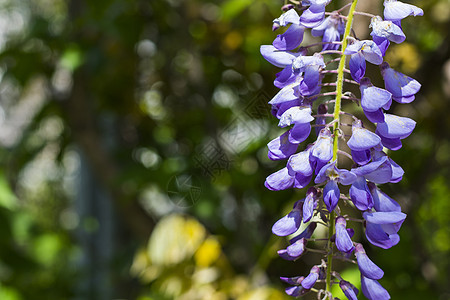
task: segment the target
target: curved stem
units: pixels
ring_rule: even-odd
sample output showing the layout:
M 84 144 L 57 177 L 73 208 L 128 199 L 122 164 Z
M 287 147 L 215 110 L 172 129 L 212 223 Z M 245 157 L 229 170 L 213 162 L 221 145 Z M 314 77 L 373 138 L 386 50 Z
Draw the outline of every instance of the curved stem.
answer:
M 344 72 L 346 61 L 346 55 L 342 55 L 339 63 L 337 80 L 336 85 L 336 98 L 334 110 L 334 119 L 338 121 L 333 124 L 334 137 L 333 138 L 333 161 L 337 159 L 338 151 L 338 134 L 340 129 L 339 124 L 341 108 L 341 102 L 343 94 Z M 348 38 L 351 32 L 353 19 L 354 14 L 358 0 L 353 0 L 347 17 L 347 22 L 344 34 L 342 41 L 342 46 L 341 50 L 344 54 L 348 43 Z M 328 244 L 329 252 L 327 259 L 326 290 L 331 293 L 331 289 L 332 283 L 331 278 L 333 254 L 333 246 L 331 240 Z M 328 235 L 329 239 L 334 234 L 335 228 L 335 213 L 334 211 L 330 213 L 329 221 L 330 225 Z

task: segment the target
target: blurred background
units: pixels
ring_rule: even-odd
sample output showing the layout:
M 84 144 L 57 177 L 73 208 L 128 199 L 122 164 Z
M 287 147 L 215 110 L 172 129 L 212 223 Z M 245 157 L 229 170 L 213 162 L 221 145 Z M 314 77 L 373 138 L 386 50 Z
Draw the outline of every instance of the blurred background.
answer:
M 0 300 L 39 299 L 288 299 L 278 277 L 306 274 L 319 257 L 309 254 L 294 263 L 282 261 L 275 252 L 288 242 L 271 234 L 272 224 L 289 211 L 293 203 L 304 196 L 305 191 L 270 192 L 263 185 L 265 177 L 282 167 L 283 162 L 268 161 L 266 144 L 281 133 L 267 103 L 277 91 L 272 82 L 278 69 L 262 59 L 259 50 L 260 44 L 270 44 L 277 34 L 271 32 L 272 20 L 280 15 L 281 0 L 95 0 L 0 0 Z M 450 299 L 450 116 L 450 0 L 422 0 L 408 2 L 423 8 L 426 16 L 406 19 L 402 24 L 408 39 L 404 44 L 391 46 L 386 59 L 394 68 L 419 80 L 424 85 L 413 104 L 393 106 L 393 112 L 416 119 L 418 127 L 400 151 L 389 154 L 407 171 L 402 183 L 384 186 L 383 190 L 399 202 L 408 216 L 400 232 L 401 242 L 393 249 L 383 250 L 365 244 L 368 254 L 386 272 L 381 284 L 388 289 L 393 299 Z M 358 270 L 347 264 L 335 264 L 345 278 L 358 283 Z M 355 31 L 361 40 L 369 34 L 367 17 L 356 17 Z M 361 1 L 360 10 L 382 13 L 382 1 Z M 368 72 L 377 86 L 383 85 L 377 67 L 369 66 Z M 335 1 L 328 8 L 338 8 L 348 1 Z M 366 241 L 359 230 L 355 239 Z

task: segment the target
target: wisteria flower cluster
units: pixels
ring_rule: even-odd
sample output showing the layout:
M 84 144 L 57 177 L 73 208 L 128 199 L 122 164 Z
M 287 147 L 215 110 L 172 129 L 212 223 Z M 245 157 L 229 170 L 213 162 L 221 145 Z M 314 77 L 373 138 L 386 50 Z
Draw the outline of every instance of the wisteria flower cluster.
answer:
M 421 86 L 417 81 L 391 68 L 383 59 L 390 43 L 402 43 L 406 38 L 401 26 L 401 20 L 406 17 L 424 15 L 421 8 L 395 0 L 384 0 L 384 18 L 355 10 L 358 0 L 354 0 L 336 11 L 326 13 L 326 7 L 332 0 L 308 0 L 295 4 L 288 4 L 282 7 L 283 14 L 273 21 L 273 31 L 286 27 L 284 33 L 278 35 L 271 45 L 261 45 L 261 53 L 265 59 L 275 66 L 283 69 L 275 76 L 274 85 L 281 90 L 271 100 L 272 114 L 279 119 L 279 127 L 288 129 L 268 144 L 270 160 L 288 160 L 285 167 L 267 177 L 265 185 L 268 189 L 276 191 L 292 188 L 302 189 L 308 187 L 305 198 L 297 201 L 290 212 L 274 224 L 272 230 L 277 236 L 291 236 L 287 248 L 277 251 L 280 257 L 287 260 L 295 260 L 309 251 L 319 251 L 308 247 L 308 243 L 315 240 L 311 238 L 319 222 L 328 227 L 328 234 L 323 251 L 324 257 L 320 263 L 312 267 L 308 275 L 295 277 L 280 277 L 290 285 L 286 290 L 286 294 L 297 297 L 312 291 L 327 299 L 335 299 L 331 293 L 331 286 L 337 283 L 348 299 L 356 300 L 359 290 L 331 268 L 333 259 L 340 259 L 357 264 L 361 274 L 361 287 L 363 295 L 372 300 L 390 299 L 389 292 L 378 282 L 385 273 L 367 255 L 363 245 L 352 240 L 354 232 L 348 223 L 363 224 L 368 242 L 385 250 L 399 243 L 399 230 L 406 217 L 398 203 L 383 192 L 378 186 L 385 183 L 397 183 L 403 178 L 404 170 L 388 156 L 386 152 L 398 150 L 402 147 L 402 141 L 411 134 L 416 124 L 412 119 L 391 114 L 389 110 L 393 101 L 403 104 L 412 102 Z M 358 40 L 351 25 L 355 15 L 370 17 L 371 40 Z M 365 77 L 367 63 L 379 65 L 385 88 L 374 86 L 369 78 Z M 362 109 L 364 116 L 360 118 L 343 111 L 341 103 L 346 100 L 356 102 Z M 322 37 L 322 43 L 310 45 L 302 45 L 304 33 L 310 28 L 312 36 Z M 360 220 L 341 213 L 341 205 L 352 206 L 362 214 Z M 338 155 L 352 160 L 353 166 L 350 170 L 338 167 Z M 360 93 L 359 97 L 349 92 L 344 92 L 344 84 L 358 86 Z M 301 145 L 310 135 L 312 130 L 318 136 L 312 144 Z M 343 122 L 343 115 L 353 118 L 350 125 Z M 343 126 L 351 126 L 351 134 L 344 135 Z M 335 83 L 323 79 L 337 75 Z M 296 235 L 303 222 L 305 230 Z M 316 47 L 321 47 L 320 52 L 310 53 Z M 367 128 L 376 128 L 374 132 Z M 333 112 L 328 111 L 333 106 Z

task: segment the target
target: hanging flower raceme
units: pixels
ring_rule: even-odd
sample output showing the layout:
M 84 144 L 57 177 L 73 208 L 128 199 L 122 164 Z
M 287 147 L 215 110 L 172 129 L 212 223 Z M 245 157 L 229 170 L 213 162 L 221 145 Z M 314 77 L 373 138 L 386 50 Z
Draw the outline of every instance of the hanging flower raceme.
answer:
M 393 247 L 400 241 L 399 230 L 406 217 L 399 204 L 380 189 L 381 184 L 400 182 L 404 175 L 404 170 L 390 158 L 387 151 L 399 150 L 402 146 L 402 141 L 410 135 L 417 123 L 408 117 L 395 115 L 390 111 L 393 100 L 402 105 L 413 101 L 422 86 L 416 80 L 393 69 L 383 60 L 390 43 L 402 43 L 406 38 L 401 25 L 401 20 L 406 17 L 423 15 L 423 11 L 418 7 L 395 0 L 384 0 L 384 18 L 366 13 L 358 13 L 362 16 L 370 16 L 371 39 L 360 40 L 353 36 L 353 18 L 356 13 L 356 0 L 333 12 L 326 13 L 326 7 L 332 0 L 309 0 L 286 4 L 283 8 L 283 14 L 274 20 L 272 30 L 286 30 L 277 35 L 271 45 L 263 45 L 260 50 L 263 57 L 273 65 L 282 69 L 276 76 L 273 84 L 281 90 L 269 101 L 274 116 L 283 132 L 268 143 L 268 157 L 274 161 L 285 160 L 282 168 L 266 178 L 265 185 L 270 190 L 277 191 L 292 188 L 300 189 L 307 188 L 305 197 L 295 202 L 291 210 L 273 225 L 272 232 L 280 237 L 289 237 L 285 248 L 278 250 L 278 255 L 285 260 L 294 261 L 312 251 L 325 253 L 321 263 L 312 267 L 308 273 L 293 277 L 280 277 L 287 284 L 286 293 L 291 296 L 299 297 L 309 292 L 316 292 L 325 299 L 335 299 L 331 293 L 331 284 L 337 284 L 348 299 L 357 299 L 359 290 L 331 267 L 333 258 L 338 257 L 356 263 L 361 274 L 361 292 L 369 299 L 390 299 L 390 295 L 379 282 L 384 276 L 383 270 L 369 258 L 362 244 L 354 241 L 354 226 L 362 224 L 367 242 L 384 250 Z M 385 87 L 375 86 L 366 75 L 367 62 L 379 66 Z M 329 228 L 324 249 L 317 249 L 316 236 L 316 227 L 325 225 Z M 346 100 L 356 102 L 361 108 L 360 114 L 353 115 L 343 111 L 341 103 Z M 321 37 L 321 42 L 303 46 L 305 31 L 310 30 L 313 37 Z M 344 206 L 355 208 L 361 218 L 351 218 L 343 212 Z M 360 96 L 344 91 L 344 83 L 358 86 Z M 345 114 L 354 119 L 351 124 L 345 123 L 340 117 Z M 352 160 L 346 167 L 340 166 L 342 159 Z M 351 132 L 344 130 L 344 126 L 351 126 Z M 333 113 L 329 113 L 330 106 L 334 106 Z M 336 81 L 332 83 L 332 76 L 337 76 Z M 347 15 L 341 15 L 348 9 Z

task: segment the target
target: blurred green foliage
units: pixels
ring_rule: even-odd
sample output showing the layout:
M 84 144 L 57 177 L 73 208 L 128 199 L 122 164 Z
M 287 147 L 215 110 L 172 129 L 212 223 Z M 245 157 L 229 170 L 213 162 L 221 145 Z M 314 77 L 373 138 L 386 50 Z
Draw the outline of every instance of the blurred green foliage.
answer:
M 277 70 L 259 56 L 259 45 L 272 42 L 271 21 L 280 14 L 281 0 L 246 1 L 152 0 L 1 0 L 0 5 L 0 163 L 0 299 L 103 299 L 104 294 L 92 285 L 108 289 L 115 299 L 286 299 L 278 277 L 305 274 L 314 262 L 313 255 L 293 263 L 282 261 L 275 252 L 287 242 L 271 235 L 270 228 L 304 192 L 298 191 L 270 192 L 263 187 L 264 178 L 282 165 L 267 159 L 265 144 L 279 134 L 266 102 L 277 92 L 271 83 Z M 369 256 L 386 271 L 381 283 L 389 290 L 393 299 L 449 299 L 450 220 L 449 215 L 450 118 L 446 115 L 450 104 L 450 3 L 446 0 L 421 0 L 413 3 L 424 8 L 426 16 L 405 20 L 402 25 L 408 37 L 408 43 L 391 47 L 386 59 L 392 66 L 418 79 L 424 86 L 413 105 L 393 107 L 396 113 L 413 117 L 418 123 L 415 133 L 405 141 L 402 151 L 389 154 L 407 171 L 401 184 L 384 186 L 384 191 L 400 202 L 408 217 L 400 233 L 402 242 L 386 252 L 366 246 Z M 101 240 L 98 234 L 108 225 L 97 215 L 82 214 L 79 204 L 86 195 L 92 195 L 101 212 L 106 210 L 93 188 L 98 186 L 109 198 L 116 212 L 110 216 L 116 223 L 113 244 L 85 243 L 85 237 Z M 98 273 L 82 264 L 90 248 L 112 248 L 107 273 Z M 349 280 L 355 276 L 354 268 L 336 263 Z M 89 180 L 94 187 L 79 182 Z

